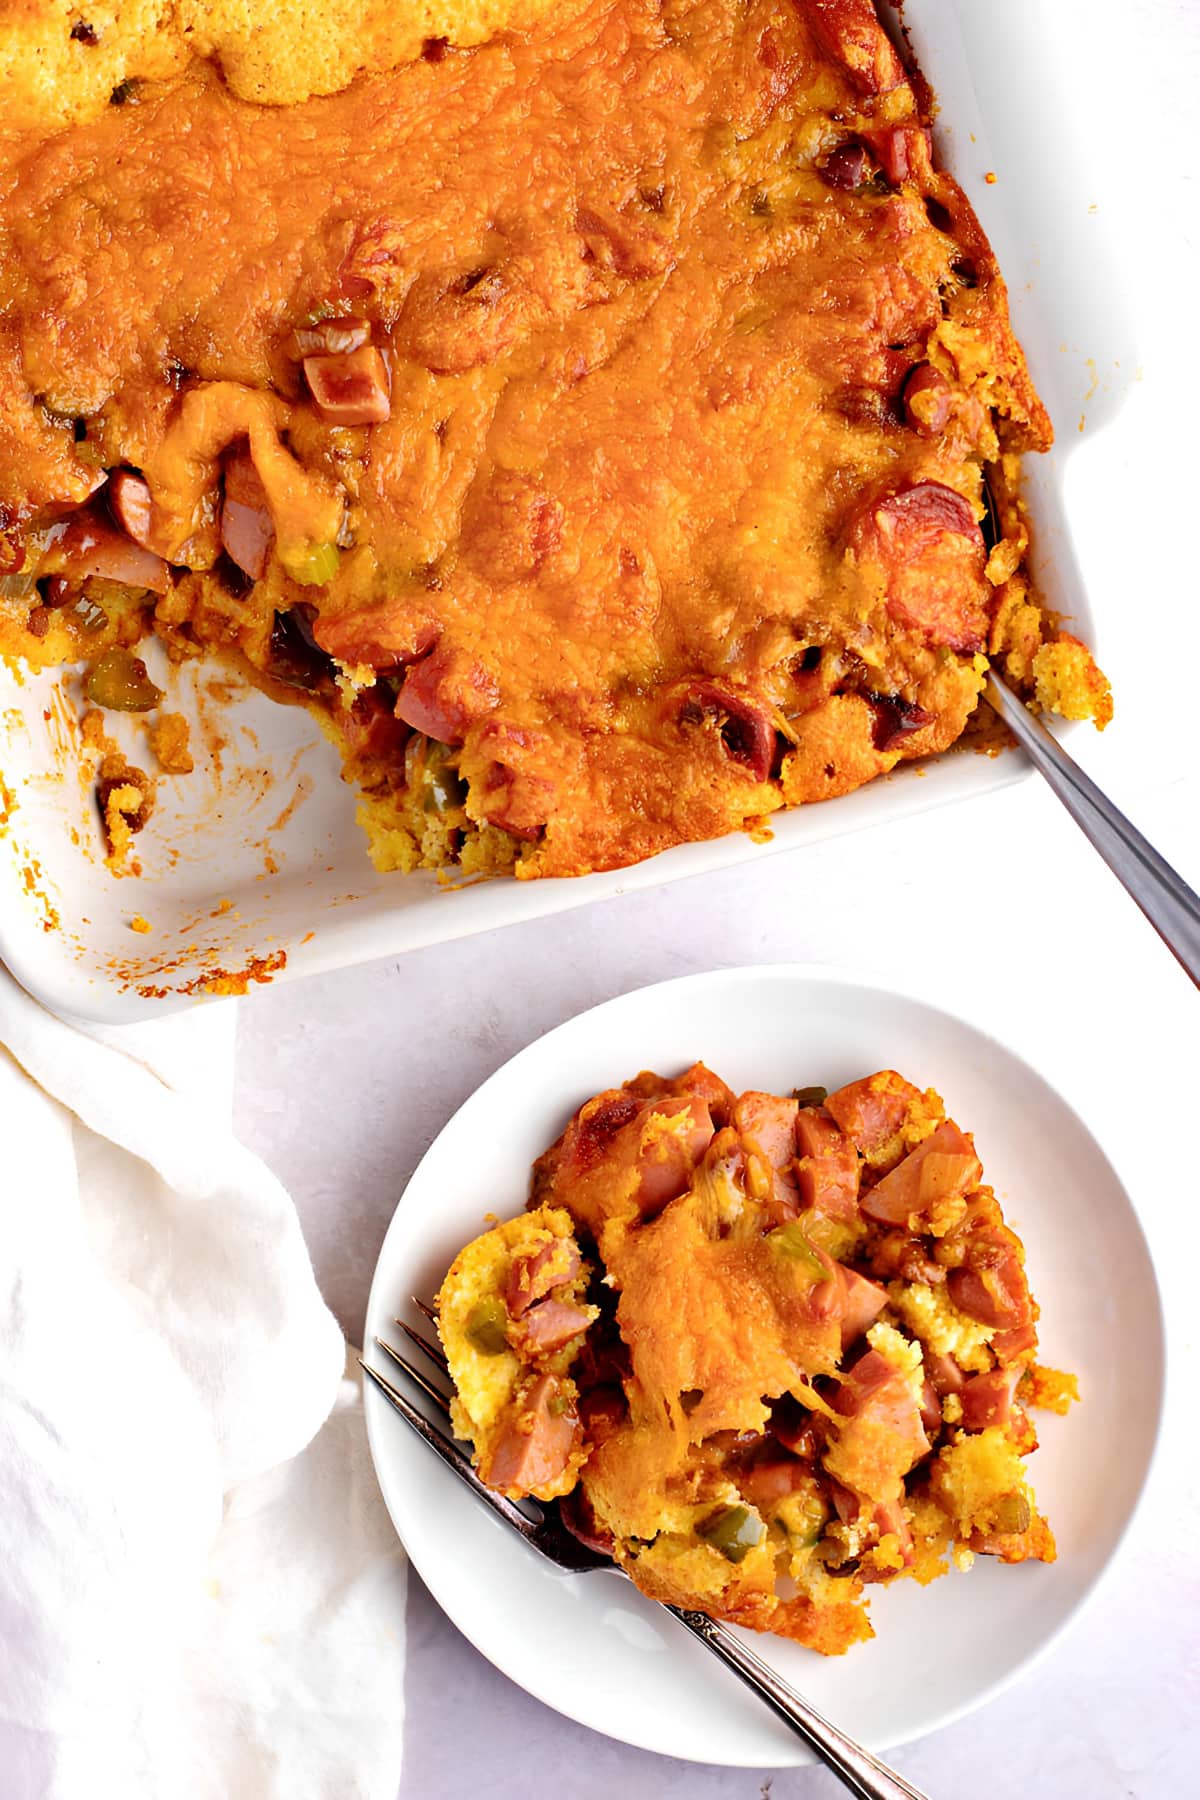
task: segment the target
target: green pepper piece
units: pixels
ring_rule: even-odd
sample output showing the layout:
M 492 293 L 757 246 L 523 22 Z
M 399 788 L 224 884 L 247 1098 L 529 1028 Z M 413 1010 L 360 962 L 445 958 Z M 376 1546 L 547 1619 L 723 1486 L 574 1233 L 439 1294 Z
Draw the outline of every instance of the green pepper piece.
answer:
M 423 774 L 425 790 L 423 802 L 424 810 L 442 815 L 462 807 L 466 798 L 466 787 L 459 776 L 450 748 L 433 740 L 427 740 Z
M 1032 1513 L 1029 1501 L 1025 1495 L 1017 1492 L 1010 1492 L 1000 1496 L 994 1507 L 995 1524 L 993 1529 L 1002 1534 L 1019 1534 L 1028 1530 L 1032 1519 Z
M 84 683 L 85 696 L 94 705 L 106 710 L 144 712 L 152 710 L 162 698 L 162 691 L 149 677 L 144 662 L 127 649 L 114 648 L 105 652 L 92 663 L 87 672 Z
M 817 1085 L 793 1089 L 793 1096 L 802 1108 L 813 1107 L 822 1105 L 828 1097 L 828 1091 L 825 1087 Z
M 508 1314 L 503 1300 L 496 1294 L 482 1299 L 473 1307 L 466 1320 L 465 1331 L 468 1340 L 481 1354 L 489 1356 L 500 1354 L 508 1348 L 506 1329 Z
M 751 1550 L 762 1541 L 766 1529 L 761 1518 L 754 1509 L 744 1504 L 730 1504 L 719 1507 L 696 1525 L 696 1535 L 715 1549 L 729 1562 L 739 1564 Z
M 801 1264 L 814 1281 L 824 1281 L 829 1279 L 829 1271 L 812 1245 L 799 1221 L 791 1221 L 768 1234 L 767 1241 L 789 1258 Z

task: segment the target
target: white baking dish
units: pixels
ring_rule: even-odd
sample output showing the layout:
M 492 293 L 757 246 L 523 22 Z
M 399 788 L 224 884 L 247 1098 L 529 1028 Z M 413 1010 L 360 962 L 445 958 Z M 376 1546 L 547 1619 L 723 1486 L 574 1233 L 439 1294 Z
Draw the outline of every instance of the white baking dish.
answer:
M 251 691 L 213 697 L 212 685 L 228 686 L 216 668 L 169 671 L 149 656 L 175 707 L 190 715 L 200 759 L 192 777 L 160 779 L 156 816 L 138 841 L 142 878 L 116 880 L 105 867 L 91 790 L 78 773 L 72 708 L 56 677 L 28 677 L 0 668 L 3 773 L 14 802 L 0 842 L 0 955 L 26 987 L 60 1011 L 115 1023 L 175 1008 L 203 995 L 212 976 L 252 973 L 275 979 L 367 960 L 729 865 L 1010 784 L 1025 773 L 1017 758 L 954 753 L 920 768 L 910 766 L 844 799 L 774 818 L 772 843 L 758 846 L 743 836 L 674 849 L 636 868 L 569 881 L 495 881 L 446 890 L 432 874 L 381 877 L 371 870 L 334 754 L 302 709 L 280 707 Z M 1132 348 L 1084 159 L 1064 136 L 1058 97 L 1070 88 L 1068 52 L 1047 28 L 1038 0 L 1010 0 L 1002 9 L 960 0 L 911 0 L 903 15 L 919 60 L 939 96 L 938 149 L 974 202 L 1007 277 L 1016 327 L 1059 436 L 1054 451 L 1028 463 L 1028 497 L 1036 528 L 1036 568 L 1043 595 L 1104 653 L 1082 588 L 1071 536 L 1069 461 L 1086 419 L 1089 435 L 1112 414 L 1135 375 Z M 137 721 L 123 718 L 111 725 L 134 762 L 146 756 Z M 150 923 L 149 934 L 130 928 L 135 914 Z

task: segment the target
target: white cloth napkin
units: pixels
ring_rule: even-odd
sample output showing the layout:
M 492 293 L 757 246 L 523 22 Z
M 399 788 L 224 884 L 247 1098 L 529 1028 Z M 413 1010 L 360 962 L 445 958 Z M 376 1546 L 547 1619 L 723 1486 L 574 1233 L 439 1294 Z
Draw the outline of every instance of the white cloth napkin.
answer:
M 396 1800 L 403 1724 L 404 1565 L 366 1456 L 359 1388 L 337 1324 L 321 1300 L 289 1195 L 230 1131 L 233 1004 L 119 1033 L 76 1028 L 51 1016 L 0 971 L 0 1797 L 14 1800 Z

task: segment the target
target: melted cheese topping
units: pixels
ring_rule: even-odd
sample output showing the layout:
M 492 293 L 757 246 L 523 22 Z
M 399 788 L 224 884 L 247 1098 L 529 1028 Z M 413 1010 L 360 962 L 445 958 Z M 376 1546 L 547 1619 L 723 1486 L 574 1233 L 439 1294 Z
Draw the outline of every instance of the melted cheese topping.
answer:
M 1025 532 L 1014 504 L 1001 509 L 1007 553 L 984 554 L 981 469 L 1008 448 L 1043 447 L 1050 432 L 1008 325 L 1004 287 L 964 196 L 932 163 L 917 98 L 864 0 L 567 0 L 542 26 L 356 82 L 343 93 L 271 111 L 238 98 L 212 64 L 195 63 L 46 142 L 17 142 L 0 186 L 0 525 L 26 566 L 86 588 L 90 568 L 55 524 L 117 466 L 142 472 L 149 486 L 147 544 L 176 566 L 143 618 L 180 651 L 206 644 L 311 697 L 341 742 L 384 867 L 448 862 L 484 840 L 475 865 L 559 876 L 625 864 L 680 841 L 758 827 L 775 808 L 833 796 L 958 738 L 975 704 L 999 619 L 1020 620 L 1026 663 L 1043 627 L 1019 583 Z M 349 426 L 323 414 L 302 371 L 292 329 L 329 314 L 362 319 L 391 389 L 387 419 Z M 253 463 L 274 541 L 260 573 L 242 578 L 221 552 L 222 479 L 233 453 Z M 51 662 L 104 644 L 69 611 L 2 602 L 0 646 Z M 452 781 L 431 786 L 413 775 L 411 728 L 452 747 Z M 303 621 L 302 668 L 281 651 L 277 614 Z

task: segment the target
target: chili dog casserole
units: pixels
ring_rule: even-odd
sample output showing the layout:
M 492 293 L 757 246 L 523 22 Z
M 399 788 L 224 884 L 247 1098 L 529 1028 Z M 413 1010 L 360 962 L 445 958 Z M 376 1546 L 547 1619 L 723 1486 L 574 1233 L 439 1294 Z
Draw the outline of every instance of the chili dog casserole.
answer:
M 867 0 L 558 0 L 558 5 L 386 7 L 308 8 L 302 37 L 279 8 L 250 28 L 251 7 L 49 5 L 0 18 L 0 56 L 14 97 L 0 134 L 0 651 L 41 667 L 84 662 L 93 709 L 154 711 L 161 699 L 135 654 L 152 633 L 175 659 L 217 655 L 280 699 L 310 707 L 339 748 L 378 867 L 542 876 L 614 868 L 680 842 L 762 827 L 774 810 L 840 796 L 907 760 L 946 749 L 968 729 L 990 653 L 1030 699 L 1105 724 L 1108 687 L 1084 646 L 1058 630 L 1029 589 L 1018 461 L 1052 436 L 1009 323 L 1004 283 L 968 202 L 931 155 L 930 97 L 905 69 Z M 106 826 L 114 852 L 151 816 L 153 779 L 125 767 L 100 779 Z M 179 747 L 169 716 L 155 740 Z
M 1010 1563 L 1055 1560 L 1055 1541 L 1029 1486 L 1023 1459 L 1038 1446 L 1028 1407 L 1064 1412 L 1077 1393 L 1075 1379 L 1037 1364 L 1037 1320 L 1020 1241 L 1004 1220 L 970 1137 L 945 1115 L 941 1099 L 888 1069 L 832 1092 L 734 1094 L 701 1063 L 673 1081 L 648 1074 L 589 1099 L 534 1167 L 528 1211 L 495 1226 L 458 1254 L 436 1299 L 439 1329 L 455 1391 L 451 1418 L 489 1484 L 515 1498 L 560 1499 L 563 1518 L 583 1541 L 610 1554 L 649 1596 L 838 1654 L 871 1635 L 864 1588 L 910 1575 L 922 1583 L 983 1553 Z

